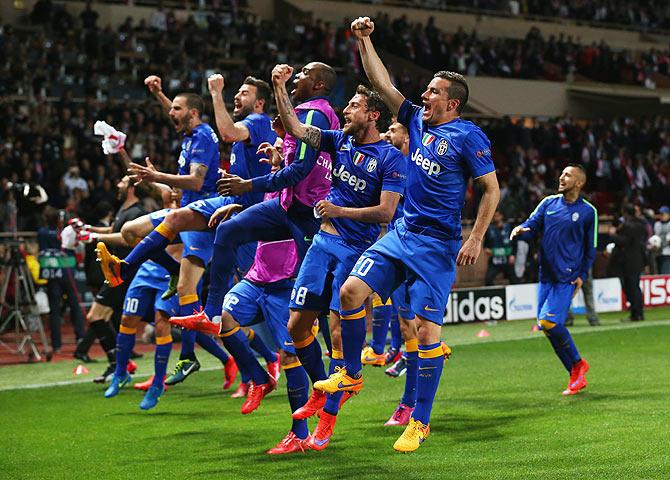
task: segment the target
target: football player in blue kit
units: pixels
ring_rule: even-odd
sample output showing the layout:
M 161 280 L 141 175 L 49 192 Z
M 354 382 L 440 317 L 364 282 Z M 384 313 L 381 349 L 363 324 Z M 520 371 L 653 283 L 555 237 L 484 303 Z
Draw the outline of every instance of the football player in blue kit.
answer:
M 402 154 L 381 138 L 380 133 L 386 130 L 392 117 L 379 94 L 363 86 L 359 86 L 343 112 L 345 123 L 341 130 L 324 130 L 301 123 L 296 116 L 285 88 L 275 88 L 276 100 L 283 124 L 287 132 L 315 149 L 329 152 L 333 160 L 331 189 L 327 197 L 316 204 L 315 212 L 322 220 L 320 230 L 315 236 L 302 264 L 291 295 L 289 329 L 299 360 L 316 386 L 306 406 L 294 412 L 293 418 L 305 418 L 312 415 L 320 408 L 319 421 L 310 441 L 310 449 L 321 450 L 326 448 L 332 435 L 342 395 L 339 391 L 327 397 L 316 385 L 327 378 L 321 356 L 321 349 L 312 332 L 312 326 L 320 311 L 328 307 L 331 312 L 331 332 L 333 348 L 330 367 L 332 373 L 345 369 L 346 347 L 357 342 L 348 341 L 348 337 L 365 338 L 365 310 L 353 313 L 359 322 L 349 324 L 340 321 L 339 290 L 361 253 L 375 241 L 380 231 L 379 224 L 391 221 L 404 188 L 405 171 Z M 293 69 L 286 65 L 277 65 L 273 71 L 273 83 L 282 85 L 291 77 Z M 354 359 L 360 369 L 360 345 Z
M 581 357 L 565 324 L 572 299 L 587 278 L 594 259 L 597 245 L 598 217 L 596 208 L 580 195 L 587 179 L 584 167 L 574 164 L 565 167 L 559 179 L 558 194 L 545 197 L 538 205 L 527 220 L 512 230 L 510 239 L 520 236 L 541 236 L 538 297 L 538 324 L 569 374 L 569 382 L 562 395 L 574 395 L 587 386 L 585 375 L 589 368 L 588 362 Z
M 406 429 L 394 445 L 395 451 L 415 451 L 428 436 L 430 414 L 444 364 L 440 335 L 444 312 L 456 274 L 456 265 L 473 265 L 481 252 L 482 240 L 499 200 L 499 188 L 492 159 L 489 140 L 474 123 L 460 119 L 460 115 L 468 99 L 468 87 L 465 78 L 458 73 L 441 71 L 435 74 L 422 96 L 422 106 L 413 105 L 393 86 L 385 66 L 376 53 L 370 38 L 375 25 L 367 16 L 352 22 L 352 32 L 357 40 L 364 68 L 369 79 L 400 123 L 407 127 L 410 138 L 410 155 L 408 159 L 403 218 L 396 222 L 395 228 L 363 253 L 340 291 L 341 315 L 344 324 L 362 316 L 364 300 L 375 291 L 384 302 L 403 281 L 407 282 L 407 294 L 417 322 L 419 355 L 416 405 Z M 470 236 L 463 243 L 461 235 L 461 214 L 466 190 L 470 177 L 483 191 L 478 214 Z M 359 367 L 350 371 L 342 369 L 325 381 L 316 383 L 314 387 L 330 392 L 360 389 L 364 380 Z M 344 338 L 345 351 L 359 358 L 364 338 Z M 347 347 L 346 343 L 353 341 L 358 344 Z M 354 363 L 344 356 L 348 366 Z
M 110 385 L 104 393 L 105 398 L 110 398 L 116 396 L 122 388 L 128 384 L 132 379 L 125 369 L 135 342 L 137 328 L 142 320 L 151 321 L 153 312 L 153 319 L 155 323 L 156 343 L 153 381 L 140 404 L 140 409 L 147 410 L 155 407 L 164 390 L 164 379 L 172 346 L 171 328 L 168 320 L 178 309 L 179 305 L 175 297 L 164 301 L 160 296 L 167 286 L 169 276 L 167 271 L 155 262 L 147 261 L 142 266 L 132 280 L 126 294 L 120 328 L 117 335 L 116 348 L 117 364 Z
M 103 269 L 107 280 L 112 284 L 121 283 L 126 275 L 150 258 L 169 268 L 161 259 L 165 258 L 164 248 L 180 233 L 185 245 L 178 283 L 167 290 L 179 292 L 180 306 L 179 315 L 187 315 L 199 310 L 200 304 L 196 288 L 212 255 L 215 231 L 209 227 L 210 219 L 216 211 L 233 204 L 248 206 L 262 201 L 263 193 L 250 193 L 236 197 L 220 196 L 216 193 L 219 163 L 218 137 L 214 131 L 199 118 L 202 107 L 196 112 L 185 116 L 180 106 L 181 93 L 171 102 L 162 92 L 160 77 L 150 76 L 145 82 L 166 109 L 170 105 L 170 115 L 178 130 L 185 132 L 179 163 L 179 176 L 186 176 L 188 171 L 207 172 L 200 192 L 184 190 L 180 209 L 164 210 L 150 214 L 142 225 L 134 224 L 137 229 L 135 237 L 145 237 L 124 260 L 105 254 L 104 245 L 100 247 Z M 226 110 L 223 98 L 224 78 L 219 74 L 210 76 L 208 80 L 220 136 L 227 142 L 233 142 L 231 157 L 231 173 L 247 178 L 265 174 L 270 171 L 270 165 L 259 160 L 263 157 L 257 153 L 258 146 L 264 142 L 274 143 L 276 135 L 272 129 L 270 117 L 264 113 L 271 98 L 271 91 L 267 83 L 253 77 L 247 77 L 235 96 L 233 119 Z M 194 341 L 211 343 L 210 338 L 188 331 L 183 335 L 180 361 L 166 383 L 171 385 L 182 381 L 201 367 L 194 354 Z M 248 244 L 237 252 L 237 268 L 243 273 L 251 266 L 256 244 Z M 131 169 L 143 181 L 155 181 L 155 177 L 163 179 L 166 175 L 150 168 L 132 164 Z M 220 350 L 217 343 L 203 346 L 208 349 Z

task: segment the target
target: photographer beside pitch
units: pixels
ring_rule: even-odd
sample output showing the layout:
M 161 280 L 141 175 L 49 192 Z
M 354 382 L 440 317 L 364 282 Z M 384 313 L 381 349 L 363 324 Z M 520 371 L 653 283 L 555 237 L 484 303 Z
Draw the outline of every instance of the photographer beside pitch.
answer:
M 539 204 L 526 221 L 512 230 L 511 239 L 525 234 L 542 237 L 540 246 L 538 302 L 538 324 L 551 344 L 570 376 L 567 388 L 563 391 L 563 395 L 574 395 L 587 386 L 585 375 L 589 368 L 588 362 L 581 357 L 565 324 L 572 299 L 587 278 L 594 259 L 597 242 L 598 216 L 595 207 L 580 195 L 587 179 L 586 173 L 581 165 L 572 164 L 566 167 L 559 178 L 558 194 L 545 197 Z

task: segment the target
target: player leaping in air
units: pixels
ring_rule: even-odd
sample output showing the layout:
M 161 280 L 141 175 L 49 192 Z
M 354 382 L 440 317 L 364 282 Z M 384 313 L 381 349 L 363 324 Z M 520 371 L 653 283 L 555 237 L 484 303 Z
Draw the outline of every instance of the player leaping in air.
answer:
M 184 253 L 180 267 L 177 288 L 180 301 L 180 315 L 187 315 L 200 308 L 197 288 L 205 267 L 211 259 L 215 232 L 207 226 L 210 218 L 219 209 L 232 204 L 251 205 L 262 200 L 262 194 L 252 193 L 238 197 L 220 196 L 216 193 L 219 163 L 218 138 L 210 126 L 201 120 L 203 105 L 201 97 L 193 94 L 178 94 L 172 101 L 162 92 L 161 79 L 155 75 L 144 80 L 150 90 L 168 113 L 178 132 L 183 133 L 182 150 L 179 160 L 179 175 L 171 175 L 156 171 L 152 166 L 131 165 L 131 172 L 144 181 L 158 181 L 185 189 L 180 208 L 172 211 L 163 210 L 146 217 L 143 223 L 135 223 L 133 231 L 123 233 L 138 240 L 144 237 L 127 257 L 121 260 L 109 254 L 103 243 L 98 245 L 99 254 L 106 279 L 113 285 L 120 284 L 150 258 L 170 270 L 170 258 L 166 264 L 165 248 L 180 232 L 184 242 Z M 270 100 L 271 90 L 266 82 L 250 77 L 246 78 L 235 96 L 233 118 L 227 113 L 223 99 L 224 78 L 220 75 L 212 75 L 208 81 L 220 135 L 225 141 L 233 143 L 231 158 L 231 172 L 246 179 L 270 172 L 270 165 L 258 161 L 262 157 L 256 153 L 259 145 L 264 142 L 274 143 L 276 136 L 272 130 L 270 117 L 264 113 Z M 210 338 L 194 332 L 184 332 L 180 361 L 166 383 L 170 385 L 183 381 L 187 376 L 201 367 L 194 354 L 194 340 L 219 358 L 224 353 L 218 344 Z M 256 245 L 251 244 L 239 250 L 235 264 L 245 272 L 251 265 Z
M 374 291 L 385 301 L 402 282 L 407 280 L 410 305 L 416 315 L 419 349 L 417 395 L 416 405 L 406 429 L 393 446 L 397 451 L 412 451 L 417 449 L 429 434 L 429 418 L 444 363 L 440 338 L 443 316 L 456 274 L 456 265 L 472 265 L 481 253 L 481 243 L 499 200 L 499 189 L 491 154 L 489 140 L 478 126 L 459 118 L 468 98 L 468 85 L 463 75 L 444 71 L 437 72 L 422 95 L 422 106 L 413 105 L 392 84 L 387 70 L 375 51 L 370 37 L 375 24 L 366 16 L 352 22 L 352 31 L 357 40 L 366 74 L 399 122 L 407 127 L 410 137 L 410 156 L 407 166 L 404 215 L 395 228 L 363 253 L 340 291 L 341 310 L 346 369 L 342 369 L 325 381 L 316 383 L 315 388 L 330 392 L 352 389 L 361 384 L 360 354 L 365 334 L 363 314 L 365 299 Z M 461 213 L 468 181 L 471 176 L 483 192 L 477 217 L 471 233 L 464 243 L 461 238 Z

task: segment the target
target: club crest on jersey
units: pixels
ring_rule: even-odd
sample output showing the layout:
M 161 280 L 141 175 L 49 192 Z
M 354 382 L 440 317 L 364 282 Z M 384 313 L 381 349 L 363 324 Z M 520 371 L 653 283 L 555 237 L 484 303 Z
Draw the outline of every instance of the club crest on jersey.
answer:
M 357 166 L 361 165 L 365 159 L 365 157 L 362 153 L 358 152 L 356 152 L 353 158 L 353 163 Z
M 367 172 L 371 173 L 374 172 L 377 166 L 377 160 L 374 158 L 373 158 L 369 160 L 366 166 L 366 168 Z
M 575 222 L 580 218 L 578 217 L 580 217 L 578 212 L 574 212 L 572 215 L 572 221 Z
M 438 155 L 442 156 L 446 154 L 448 150 L 449 145 L 446 139 L 441 139 L 438 144 L 436 151 Z
M 422 143 L 424 146 L 428 146 L 435 141 L 436 137 L 437 136 L 427 133 L 423 134 Z

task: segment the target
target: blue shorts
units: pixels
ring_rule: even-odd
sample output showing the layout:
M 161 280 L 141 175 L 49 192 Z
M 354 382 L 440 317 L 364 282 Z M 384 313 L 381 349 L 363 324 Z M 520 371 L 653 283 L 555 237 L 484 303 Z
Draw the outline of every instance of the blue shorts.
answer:
M 202 215 L 209 220 L 211 216 L 215 213 L 218 208 L 234 203 L 235 203 L 235 198 L 228 196 L 216 196 L 194 201 L 186 205 L 186 207 Z
M 365 251 L 360 257 L 350 275 L 361 279 L 385 301 L 402 283 L 406 282 L 404 296 L 405 300 L 409 299 L 410 309 L 419 316 L 442 326 L 444 314 L 451 290 L 456 277 L 456 258 L 461 244 L 461 240 L 446 240 L 408 231 L 402 222 L 398 222 L 395 229 L 388 233 Z
M 409 290 L 406 282 L 403 282 L 391 295 L 392 302 L 399 316 L 406 320 L 414 320 L 415 315 L 410 304 Z
M 313 238 L 312 245 L 308 250 L 297 277 L 291 297 L 290 309 L 322 311 L 328 308 L 339 313 L 340 307 L 339 291 L 359 257 L 362 249 L 353 247 L 339 236 L 320 231 Z
M 179 307 L 178 298 L 176 295 L 167 300 L 162 300 L 161 295 L 167 289 L 169 280 L 169 274 L 165 269 L 152 261 L 148 261 L 143 264 L 135 276 L 130 285 L 126 294 L 123 309 L 123 314 L 130 316 L 138 316 L 149 322 L 153 321 L 153 312 L 161 310 L 169 315 L 167 316 L 174 316 L 178 314 Z
M 282 349 L 288 353 L 295 354 L 293 343 L 288 331 L 288 326 L 289 313 L 288 306 L 293 285 L 293 281 L 284 281 L 268 285 L 257 285 L 245 279 L 235 285 L 224 297 L 223 310 L 227 312 L 242 326 L 250 326 L 264 319 L 274 341 L 276 349 Z
M 150 220 L 154 228 L 155 229 L 165 218 L 172 210 L 173 209 L 165 208 L 167 209 L 163 209 L 152 212 L 149 215 Z
M 575 287 L 575 285 L 568 283 L 552 283 L 540 282 L 538 288 L 538 320 L 544 320 L 558 324 L 564 325 L 571 303 Z

